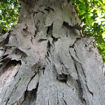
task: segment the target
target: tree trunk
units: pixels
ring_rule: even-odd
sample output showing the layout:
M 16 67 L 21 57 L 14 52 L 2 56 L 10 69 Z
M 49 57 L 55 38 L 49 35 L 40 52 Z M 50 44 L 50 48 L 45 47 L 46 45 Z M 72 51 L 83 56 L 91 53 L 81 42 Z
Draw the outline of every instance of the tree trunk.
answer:
M 80 21 L 71 2 L 68 3 L 66 0 L 21 0 L 22 9 L 20 14 L 19 21 L 15 28 L 4 35 L 0 36 L 0 57 L 1 55 L 0 62 L 0 105 L 105 105 L 105 89 L 104 85 L 105 85 L 104 75 L 102 69 L 103 63 L 101 57 L 96 49 L 92 43 L 90 39 L 84 38 L 81 32 Z

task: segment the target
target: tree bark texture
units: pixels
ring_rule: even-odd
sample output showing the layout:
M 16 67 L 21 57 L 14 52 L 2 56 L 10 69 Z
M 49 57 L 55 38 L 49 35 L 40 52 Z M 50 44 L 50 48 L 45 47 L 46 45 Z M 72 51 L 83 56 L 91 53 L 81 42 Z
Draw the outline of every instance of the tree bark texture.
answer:
M 22 7 L 18 23 L 15 28 L 4 35 L 0 36 L 0 96 L 0 105 L 105 105 L 105 80 L 104 75 L 102 69 L 103 63 L 101 57 L 96 49 L 90 39 L 84 38 L 81 32 L 80 21 L 71 2 L 68 3 L 66 0 L 25 0 L 21 0 Z

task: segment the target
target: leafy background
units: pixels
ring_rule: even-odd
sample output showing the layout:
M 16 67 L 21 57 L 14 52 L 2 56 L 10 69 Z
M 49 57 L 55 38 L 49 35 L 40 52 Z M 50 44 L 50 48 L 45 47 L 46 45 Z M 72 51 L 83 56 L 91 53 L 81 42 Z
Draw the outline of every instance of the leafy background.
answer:
M 73 2 L 76 7 L 78 11 L 79 18 L 81 19 L 82 23 L 81 25 L 83 26 L 83 33 L 88 37 L 94 37 L 94 41 L 93 39 L 95 45 L 96 45 L 99 51 L 103 58 L 103 59 L 105 63 L 105 0 L 73 0 Z
M 10 29 L 11 27 L 15 26 L 16 22 L 17 24 L 19 14 L 20 8 L 19 4 L 17 0 L 0 0 L 0 33 L 4 33 Z
M 105 0 L 72 0 L 77 9 L 79 17 L 81 20 L 81 25 L 83 28 L 83 32 L 87 37 L 91 37 L 95 39 L 93 41 L 94 43 L 97 47 L 100 53 L 101 54 L 104 61 L 105 63 Z M 0 0 L 0 34 L 2 34 L 8 31 L 10 28 L 15 26 L 18 21 L 18 19 L 20 8 L 18 0 Z M 69 3 L 70 0 L 68 0 Z

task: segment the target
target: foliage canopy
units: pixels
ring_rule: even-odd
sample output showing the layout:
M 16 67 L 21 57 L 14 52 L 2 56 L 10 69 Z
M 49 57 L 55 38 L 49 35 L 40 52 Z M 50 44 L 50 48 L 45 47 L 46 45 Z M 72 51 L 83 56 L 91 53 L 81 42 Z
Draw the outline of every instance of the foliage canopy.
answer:
M 19 14 L 20 7 L 18 2 L 15 0 L 0 0 L 0 33 L 3 33 L 7 31 L 17 23 Z
M 81 25 L 83 28 L 83 33 L 88 37 L 94 37 L 94 42 L 103 58 L 103 59 L 105 63 L 105 0 L 72 0 L 78 11 L 79 18 L 81 19 Z M 3 33 L 7 31 L 17 23 L 19 14 L 20 8 L 18 1 L 19 0 L 0 0 L 0 33 Z M 68 2 L 71 0 L 67 0 Z
M 105 0 L 73 0 L 74 4 L 77 6 L 79 18 L 81 19 L 83 28 L 83 32 L 86 36 L 90 36 L 94 37 L 95 41 L 94 42 L 103 58 L 103 59 L 105 63 Z

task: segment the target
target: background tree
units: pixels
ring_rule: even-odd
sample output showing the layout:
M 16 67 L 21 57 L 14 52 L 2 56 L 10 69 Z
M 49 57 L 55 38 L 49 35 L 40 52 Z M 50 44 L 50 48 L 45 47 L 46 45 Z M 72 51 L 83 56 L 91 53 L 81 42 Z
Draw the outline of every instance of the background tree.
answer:
M 105 86 L 104 88 L 105 83 L 104 76 L 102 69 L 103 63 L 101 57 L 98 53 L 97 49 L 94 46 L 90 39 L 84 37 L 81 31 L 80 21 L 75 10 L 74 6 L 71 1 L 65 0 L 57 0 L 59 1 L 53 0 L 21 0 L 21 10 L 18 23 L 15 28 L 9 31 L 5 34 L 0 36 L 0 52 L 1 56 L 0 67 L 0 104 L 3 105 L 63 105 L 104 105 L 105 101 L 105 94 L 103 94 L 105 91 Z

